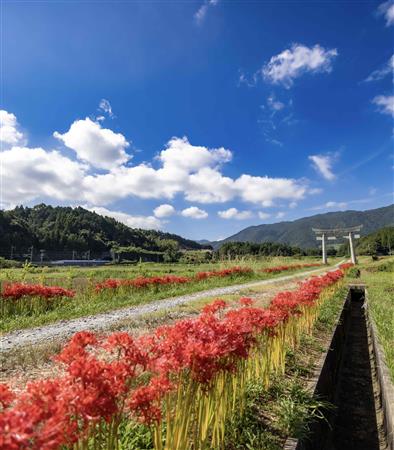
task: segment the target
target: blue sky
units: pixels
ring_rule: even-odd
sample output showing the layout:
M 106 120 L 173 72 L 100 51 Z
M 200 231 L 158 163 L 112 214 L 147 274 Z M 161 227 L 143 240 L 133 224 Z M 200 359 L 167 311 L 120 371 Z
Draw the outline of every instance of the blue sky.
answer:
M 7 209 L 17 204 L 81 205 L 119 219 L 132 226 L 155 227 L 196 239 L 221 239 L 249 225 L 289 220 L 321 212 L 349 209 L 368 209 L 392 203 L 393 182 L 393 59 L 394 2 L 355 2 L 282 2 L 207 0 L 195 1 L 67 1 L 2 1 L 1 182 L 0 206 Z

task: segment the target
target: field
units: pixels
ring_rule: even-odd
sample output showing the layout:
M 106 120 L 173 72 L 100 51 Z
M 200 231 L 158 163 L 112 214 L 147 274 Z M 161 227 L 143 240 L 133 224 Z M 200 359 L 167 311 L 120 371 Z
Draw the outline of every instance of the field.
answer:
M 42 449 L 175 450 L 211 448 L 217 450 L 280 450 L 288 437 L 308 438 L 312 424 L 332 409 L 331 405 L 312 396 L 307 387 L 317 361 L 329 343 L 333 327 L 343 304 L 347 282 L 353 282 L 361 268 L 361 280 L 367 283 L 369 304 L 391 371 L 393 371 L 393 294 L 391 289 L 394 258 L 373 262 L 364 257 L 358 269 L 345 265 L 324 275 L 324 271 L 301 282 L 291 281 L 267 287 L 242 288 L 237 294 L 225 295 L 221 299 L 205 298 L 119 324 L 116 328 L 100 334 L 78 332 L 67 344 L 29 350 L 29 359 L 23 350 L 3 361 L 3 378 L 7 384 L 0 385 L 0 401 L 3 405 L 3 421 L 10 431 L 0 441 L 0 449 L 25 448 Z M 237 284 L 305 271 L 300 265 L 317 264 L 316 260 L 274 259 L 267 261 L 254 261 L 200 266 L 160 265 L 145 264 L 138 267 L 62 270 L 44 273 L 29 269 L 14 271 L 12 282 L 57 284 L 65 289 L 76 289 L 76 295 L 70 299 L 87 303 L 81 311 L 124 306 L 222 285 Z M 13 319 L 22 323 L 61 318 L 67 309 L 60 304 L 54 310 L 35 314 L 34 310 Z M 146 280 L 164 280 L 167 274 L 175 277 L 168 285 Z M 3 274 L 4 289 L 10 281 L 10 274 Z M 118 282 L 107 288 L 109 278 Z M 34 380 L 26 391 L 24 386 L 28 380 Z M 88 279 L 89 290 L 80 282 Z M 172 282 L 183 277 L 189 281 Z M 29 417 L 18 423 L 17 417 Z
M 62 320 L 86 316 L 108 311 L 128 306 L 134 306 L 165 298 L 178 296 L 222 286 L 245 283 L 249 281 L 262 280 L 279 276 L 283 271 L 271 272 L 264 271 L 274 267 L 287 266 L 286 274 L 308 269 L 291 267 L 298 265 L 320 264 L 317 258 L 267 258 L 261 261 L 255 259 L 232 262 L 191 265 L 181 264 L 163 264 L 145 263 L 127 266 L 112 266 L 96 268 L 36 268 L 27 266 L 23 269 L 4 269 L 0 271 L 0 281 L 4 288 L 7 284 L 22 283 L 62 287 L 73 292 L 73 296 L 58 296 L 45 302 L 15 304 L 8 299 L 2 301 L 2 321 L 0 331 L 5 332 L 47 324 Z M 127 280 L 140 280 L 139 286 L 121 286 L 112 289 L 109 285 L 98 291 L 97 285 L 107 280 L 117 280 L 121 283 Z M 248 270 L 225 274 L 225 272 L 235 267 Z M 197 276 L 197 274 L 212 273 L 216 272 L 218 276 Z M 146 282 L 156 277 L 156 281 L 145 286 Z

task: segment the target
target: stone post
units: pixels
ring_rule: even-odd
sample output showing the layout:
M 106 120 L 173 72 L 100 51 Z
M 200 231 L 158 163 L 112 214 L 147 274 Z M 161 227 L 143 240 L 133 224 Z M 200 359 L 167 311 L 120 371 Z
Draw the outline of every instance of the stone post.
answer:
M 352 232 L 349 232 L 349 237 L 348 235 L 350 251 L 351 261 L 353 264 L 357 264 L 357 260 L 355 251 L 354 247 L 353 234 Z
M 324 232 L 322 235 L 322 264 L 327 264 L 327 257 L 326 240 L 326 236 Z

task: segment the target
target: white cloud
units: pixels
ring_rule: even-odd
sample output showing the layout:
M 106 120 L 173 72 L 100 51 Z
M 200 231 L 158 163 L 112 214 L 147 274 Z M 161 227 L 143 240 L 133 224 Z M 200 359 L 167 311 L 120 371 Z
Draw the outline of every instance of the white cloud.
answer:
M 278 111 L 282 110 L 285 106 L 286 105 L 282 102 L 276 99 L 275 95 L 273 94 L 271 94 L 267 99 L 267 104 L 269 108 L 275 112 Z
M 208 213 L 205 211 L 195 206 L 192 206 L 182 210 L 181 215 L 185 217 L 196 219 L 204 219 L 208 217 Z
M 220 211 L 218 212 L 218 216 L 224 219 L 229 219 L 244 220 L 249 219 L 253 217 L 253 213 L 252 212 L 247 210 L 243 211 L 239 211 L 238 209 L 233 207 L 226 210 Z
M 220 148 L 208 149 L 207 147 L 191 145 L 186 137 L 180 138 L 173 137 L 168 143 L 166 149 L 161 152 L 158 158 L 163 164 L 164 168 L 166 168 L 177 171 L 183 170 L 192 172 L 208 166 L 216 166 L 231 161 L 232 157 L 232 152 L 222 147 Z
M 58 131 L 54 132 L 54 137 L 62 141 L 69 148 L 75 151 L 79 159 L 87 162 L 94 167 L 104 169 L 111 169 L 122 164 L 127 162 L 131 157 L 125 151 L 129 144 L 123 135 L 119 133 L 114 133 L 111 129 L 102 128 L 100 124 L 95 122 L 88 118 L 81 120 L 74 121 L 67 133 L 61 134 Z
M 109 217 L 113 218 L 122 223 L 132 228 L 153 229 L 158 229 L 162 228 L 162 223 L 156 217 L 152 216 L 135 216 L 122 212 L 109 210 L 103 207 L 96 207 L 98 206 L 89 207 L 83 206 L 87 209 L 100 215 Z
M 394 119 L 394 95 L 389 96 L 381 95 L 380 95 L 375 97 L 372 101 L 374 104 L 378 106 L 378 109 L 380 113 L 391 115 Z
M 258 212 L 258 217 L 263 220 L 268 219 L 271 215 L 269 213 L 263 212 L 259 211 L 261 212 Z
M 329 155 L 313 155 L 309 156 L 309 160 L 313 161 L 313 166 L 315 169 L 317 171 L 326 179 L 331 181 L 332 180 L 336 178 L 336 177 L 332 170 L 333 160 L 333 159 L 332 155 L 327 154 Z
M 389 0 L 379 5 L 378 10 L 378 14 L 384 16 L 386 20 L 386 26 L 389 26 L 394 24 L 394 2 L 391 0 Z
M 203 22 L 210 7 L 216 6 L 219 2 L 219 0 L 204 0 L 204 2 L 197 11 L 194 16 L 195 20 L 196 20 L 197 24 L 201 24 Z
M 2 200 L 7 203 L 17 204 L 45 198 L 51 198 L 59 200 L 72 200 L 79 199 L 83 195 L 82 182 L 85 172 L 86 167 L 80 163 L 73 161 L 56 151 L 46 151 L 41 148 L 14 147 L 1 153 L 0 177 L 3 185 Z
M 394 53 L 391 57 L 383 67 L 372 72 L 364 81 L 367 82 L 376 81 L 380 80 L 384 78 L 388 75 L 391 74 L 393 77 L 394 69 Z
M 189 176 L 187 188 L 185 194 L 185 198 L 190 201 L 196 201 L 202 203 L 222 203 L 231 200 L 236 194 L 236 190 L 234 180 L 228 177 L 223 176 L 220 172 L 211 168 L 207 167 L 201 169 L 196 173 Z
M 345 202 L 328 201 L 325 205 L 326 208 L 334 208 L 345 209 L 347 207 L 347 203 Z
M 175 214 L 176 212 L 175 208 L 172 205 L 168 204 L 162 204 L 155 208 L 153 212 L 154 212 L 154 216 L 158 218 L 163 218 L 171 216 Z
M 312 47 L 308 47 L 301 44 L 292 44 L 291 48 L 285 50 L 279 54 L 272 57 L 268 63 L 263 66 L 261 73 L 266 80 L 275 84 L 281 83 L 288 88 L 292 86 L 294 79 L 299 77 L 303 74 L 309 72 L 313 73 L 322 72 L 330 72 L 332 69 L 332 62 L 338 53 L 336 49 L 325 49 L 318 44 Z
M 99 104 L 99 110 L 107 114 L 110 118 L 114 118 L 115 117 L 112 110 L 112 107 L 109 101 L 105 99 L 101 99 L 100 103 Z
M 264 207 L 272 206 L 274 199 L 298 200 L 303 198 L 308 190 L 303 183 L 293 179 L 281 178 L 271 178 L 267 176 L 263 177 L 243 174 L 239 178 L 235 180 L 234 184 L 240 198 L 247 202 L 259 204 Z
M 23 133 L 18 130 L 19 126 L 15 115 L 4 110 L 0 110 L 0 141 L 2 144 L 17 145 L 25 145 L 25 141 Z
M 289 208 L 293 209 L 297 207 L 298 206 L 297 202 L 292 202 L 289 204 Z
M 272 206 L 277 199 L 297 201 L 303 198 L 308 192 L 308 186 L 304 180 L 255 176 L 242 173 L 237 179 L 223 175 L 221 166 L 232 159 L 232 152 L 223 148 L 212 148 L 191 145 L 186 138 L 172 138 L 151 164 L 159 164 L 157 168 L 147 163 L 134 166 L 126 165 L 115 166 L 103 173 L 95 171 L 90 165 L 70 159 L 58 152 L 20 147 L 13 149 L 3 157 L 6 158 L 7 182 L 2 184 L 7 187 L 9 201 L 13 203 L 22 203 L 30 200 L 50 197 L 75 203 L 76 199 L 81 202 L 99 207 L 108 205 L 115 201 L 133 196 L 144 199 L 172 199 L 178 194 L 182 195 L 186 201 L 204 203 L 223 203 L 237 198 L 245 202 L 257 204 L 263 207 Z M 84 132 L 86 123 L 99 133 L 112 130 L 104 130 L 97 123 L 87 120 L 75 122 L 67 133 L 56 136 L 66 141 L 66 145 L 72 146 L 78 149 L 80 159 L 92 159 L 92 154 L 85 155 L 86 147 L 82 148 L 78 135 L 78 128 L 81 124 Z
M 285 218 L 286 213 L 284 212 L 278 212 L 275 217 L 279 219 L 283 218 L 284 216 Z

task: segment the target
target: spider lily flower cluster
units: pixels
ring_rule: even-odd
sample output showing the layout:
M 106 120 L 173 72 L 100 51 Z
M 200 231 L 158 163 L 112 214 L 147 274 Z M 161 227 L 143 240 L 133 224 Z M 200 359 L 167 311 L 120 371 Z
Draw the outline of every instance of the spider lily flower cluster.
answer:
M 0 294 L 0 298 L 1 312 L 3 316 L 17 313 L 21 314 L 26 313 L 47 311 L 55 307 L 57 303 L 67 297 L 70 298 L 75 296 L 75 291 L 56 286 L 46 286 L 38 284 L 13 283 L 11 284 L 6 284 Z
M 284 372 L 285 347 L 298 345 L 301 333 L 310 332 L 321 303 L 332 296 L 344 274 L 343 270 L 337 270 L 301 283 L 296 290 L 278 293 L 267 308 L 255 307 L 251 298 L 241 298 L 235 307 L 219 299 L 204 307 L 199 316 L 157 328 L 153 333 L 134 339 L 129 333 L 117 332 L 103 339 L 90 332 L 77 332 L 56 358 L 61 369 L 59 377 L 30 382 L 23 392 L 16 394 L 6 385 L 0 385 L 0 450 L 30 449 L 35 450 L 75 449 L 118 449 L 121 441 L 121 425 L 126 421 L 140 421 L 152 428 L 155 450 L 176 450 L 212 448 L 222 448 L 227 418 L 236 413 L 242 415 L 247 383 L 252 380 L 262 382 L 268 388 L 271 375 Z
M 96 292 L 100 292 L 107 289 L 116 289 L 122 287 L 136 288 L 137 289 L 151 287 L 155 287 L 172 284 L 182 284 L 205 280 L 206 279 L 216 277 L 226 277 L 234 275 L 244 275 L 253 273 L 253 269 L 246 267 L 236 267 L 215 271 L 199 272 L 193 277 L 189 277 L 169 275 L 150 277 L 138 277 L 134 279 L 109 279 L 97 284 L 95 288 Z
M 304 268 L 317 267 L 321 265 L 320 263 L 312 263 L 308 264 L 304 264 L 284 265 L 267 268 L 262 269 L 262 272 L 267 273 L 279 273 L 285 271 L 292 270 L 296 270 Z

